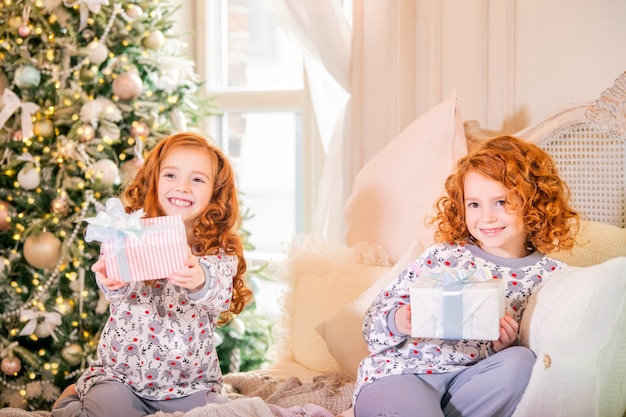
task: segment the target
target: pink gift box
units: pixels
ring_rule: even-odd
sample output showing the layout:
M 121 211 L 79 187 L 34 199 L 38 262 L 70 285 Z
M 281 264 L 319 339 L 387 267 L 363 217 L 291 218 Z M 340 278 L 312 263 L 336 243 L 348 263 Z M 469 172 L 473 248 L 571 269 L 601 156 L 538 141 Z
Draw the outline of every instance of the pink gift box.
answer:
M 116 245 L 114 240 L 103 241 L 101 246 L 108 276 L 123 282 L 131 282 L 167 278 L 174 272 L 184 268 L 184 260 L 188 257 L 189 249 L 187 243 L 185 227 L 181 215 L 141 219 L 142 229 L 138 237 L 127 236 L 123 238 L 121 245 Z

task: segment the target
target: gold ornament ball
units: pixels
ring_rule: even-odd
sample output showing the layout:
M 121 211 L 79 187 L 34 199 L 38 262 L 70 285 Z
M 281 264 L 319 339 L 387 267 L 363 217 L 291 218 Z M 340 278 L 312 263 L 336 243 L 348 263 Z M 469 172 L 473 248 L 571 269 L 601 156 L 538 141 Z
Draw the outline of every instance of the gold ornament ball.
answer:
M 7 202 L 0 200 L 0 231 L 4 231 L 10 229 L 11 227 L 10 213 L 9 212 L 11 205 Z
M 62 216 L 66 216 L 68 214 L 69 210 L 69 204 L 66 198 L 61 197 L 57 197 L 51 201 L 50 210 L 53 213 L 58 214 Z
M 0 363 L 0 368 L 5 375 L 12 376 L 17 376 L 17 375 L 21 369 L 21 361 L 17 356 L 11 355 L 2 359 Z
M 85 143 L 89 142 L 95 138 L 95 129 L 89 124 L 83 124 L 77 128 L 77 133 L 80 142 Z
M 132 159 L 127 161 L 122 164 L 120 172 L 121 180 L 124 184 L 129 184 L 133 180 L 141 166 L 143 165 L 144 161 L 137 158 Z
M 28 164 L 19 171 L 17 176 L 17 180 L 21 187 L 26 190 L 32 190 L 38 187 L 40 183 L 40 176 L 39 172 L 36 167 L 32 164 Z
M 118 178 L 119 170 L 118 166 L 112 160 L 108 159 L 103 159 L 98 161 L 91 166 L 91 170 L 93 171 L 95 178 L 100 180 L 103 183 L 109 185 L 113 185 Z
M 83 349 L 78 343 L 72 343 L 67 345 L 63 348 L 61 352 L 61 356 L 70 366 L 74 366 L 79 364 L 83 357 Z
M 2 68 L 0 68 L 0 109 L 4 108 L 3 107 L 2 95 L 4 92 L 5 88 L 9 86 L 8 78 Z
M 98 66 L 96 65 L 93 65 L 89 66 L 84 66 L 80 69 L 79 76 L 80 80 L 84 83 L 90 84 L 96 81 L 97 80 L 98 70 Z
M 43 119 L 45 120 L 40 120 L 36 121 L 33 125 L 33 131 L 36 136 L 40 136 L 49 139 L 53 137 L 54 133 L 54 127 L 53 122 L 47 119 Z
M 139 97 L 143 88 L 143 83 L 140 77 L 135 72 L 127 72 L 120 74 L 114 79 L 112 87 L 114 94 L 122 100 L 130 100 Z
M 68 300 L 64 299 L 59 303 L 56 304 L 55 309 L 57 311 L 61 314 L 64 315 L 71 314 L 74 310 L 74 304 Z
M 143 46 L 149 49 L 158 50 L 165 42 L 165 37 L 163 33 L 159 30 L 154 30 L 147 35 L 142 41 Z
M 13 29 L 17 29 L 24 24 L 24 22 L 21 16 L 14 16 L 9 19 L 9 26 Z
M 49 232 L 43 232 L 35 236 L 30 236 L 26 238 L 23 248 L 23 255 L 26 261 L 32 266 L 39 269 L 53 269 L 58 263 L 62 254 L 61 249 L 62 243 L 55 235 Z

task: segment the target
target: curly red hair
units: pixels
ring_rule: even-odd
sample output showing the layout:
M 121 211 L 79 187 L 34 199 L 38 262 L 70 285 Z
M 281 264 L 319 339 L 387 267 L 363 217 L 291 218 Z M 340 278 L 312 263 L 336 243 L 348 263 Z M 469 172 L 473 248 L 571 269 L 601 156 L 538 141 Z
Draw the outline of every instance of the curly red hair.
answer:
M 439 242 L 472 242 L 473 238 L 470 234 L 465 221 L 464 184 L 467 173 L 471 171 L 483 175 L 501 183 L 510 190 L 506 200 L 507 207 L 518 212 L 522 216 L 527 247 L 545 253 L 562 250 L 569 250 L 575 245 L 575 238 L 579 225 L 579 215 L 569 204 L 570 191 L 567 185 L 559 176 L 553 160 L 547 153 L 536 145 L 512 136 L 499 136 L 480 143 L 478 147 L 458 161 L 455 172 L 448 177 L 445 183 L 446 195 L 440 198 L 436 204 L 437 213 L 430 223 L 436 224 L 435 240 Z
M 194 133 L 187 132 L 175 134 L 162 140 L 151 150 L 142 166 L 138 171 L 134 179 L 124 190 L 123 196 L 127 213 L 143 208 L 148 218 L 164 215 L 158 203 L 157 188 L 161 163 L 170 152 L 181 147 L 193 147 L 207 150 L 212 160 L 211 165 L 214 169 L 213 193 L 209 204 L 203 212 L 195 221 L 193 227 L 193 240 L 189 244 L 194 254 L 200 256 L 216 254 L 220 248 L 229 255 L 235 255 L 238 259 L 237 273 L 233 278 L 233 293 L 229 311 L 223 313 L 220 322 L 225 323 L 235 314 L 239 314 L 252 298 L 252 291 L 247 287 L 244 276 L 247 267 L 243 252 L 243 242 L 238 232 L 241 221 L 238 194 L 235 183 L 235 174 L 229 161 L 221 150 L 212 144 L 204 137 Z

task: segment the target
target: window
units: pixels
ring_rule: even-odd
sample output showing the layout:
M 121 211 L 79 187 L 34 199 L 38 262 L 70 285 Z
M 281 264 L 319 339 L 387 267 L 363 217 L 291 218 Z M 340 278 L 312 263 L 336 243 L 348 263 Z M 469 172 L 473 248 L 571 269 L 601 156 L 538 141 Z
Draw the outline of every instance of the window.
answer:
M 263 259 L 282 253 L 294 234 L 306 232 L 310 221 L 313 196 L 317 149 L 312 139 L 315 135 L 304 78 L 302 51 L 281 29 L 263 2 L 256 0 L 197 0 L 196 7 L 203 15 L 206 46 L 204 65 L 198 66 L 205 68 L 208 94 L 215 96 L 221 114 L 212 118 L 208 128 L 209 134 L 216 139 L 232 160 L 236 170 L 244 208 L 253 216 L 245 221 L 244 226 L 251 234 L 250 241 L 255 247 L 251 258 Z

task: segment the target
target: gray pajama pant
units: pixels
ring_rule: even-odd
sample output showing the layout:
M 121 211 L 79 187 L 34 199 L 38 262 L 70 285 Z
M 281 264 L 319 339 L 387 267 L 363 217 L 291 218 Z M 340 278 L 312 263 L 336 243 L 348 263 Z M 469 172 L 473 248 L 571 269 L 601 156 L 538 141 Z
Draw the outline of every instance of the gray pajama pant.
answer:
M 93 385 L 81 401 L 76 394 L 70 395 L 62 399 L 52 412 L 52 417 L 140 417 L 161 411 L 171 413 L 178 411 L 185 412 L 197 407 L 212 403 L 220 403 L 228 401 L 228 398 L 218 393 L 207 391 L 197 392 L 182 398 L 161 401 L 147 400 L 137 396 L 124 384 L 118 381 L 108 380 Z
M 524 392 L 530 378 L 532 368 L 536 358 L 531 350 L 520 346 L 511 346 L 463 370 L 448 373 L 423 375 L 405 374 L 384 376 L 364 386 L 359 393 L 354 406 L 355 417 L 503 417 L 512 415 Z

